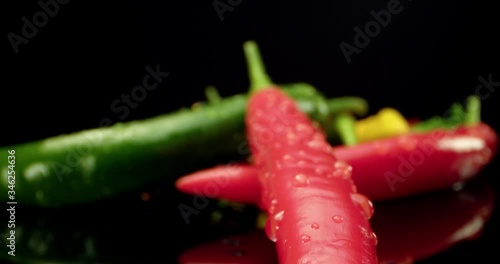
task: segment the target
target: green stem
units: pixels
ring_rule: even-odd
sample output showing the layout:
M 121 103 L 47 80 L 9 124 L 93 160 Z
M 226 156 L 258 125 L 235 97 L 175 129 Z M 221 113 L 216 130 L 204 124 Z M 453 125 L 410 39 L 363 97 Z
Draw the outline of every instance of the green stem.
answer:
M 207 86 L 205 90 L 205 96 L 206 96 L 209 103 L 213 104 L 217 103 L 221 101 L 221 98 L 215 86 Z
M 480 116 L 480 108 L 481 108 L 480 104 L 480 100 L 478 96 L 472 95 L 467 98 L 466 109 L 464 124 L 473 125 L 479 123 L 481 119 Z
M 355 121 L 356 121 L 352 115 L 346 112 L 342 112 L 337 115 L 334 119 L 334 127 L 337 131 L 344 145 L 355 145 L 357 142 L 357 140 L 355 132 Z
M 246 59 L 247 62 L 250 81 L 250 92 L 254 92 L 259 90 L 274 85 L 266 72 L 265 67 L 260 54 L 258 46 L 255 41 L 246 41 L 243 46 Z
M 346 110 L 355 114 L 355 115 L 362 116 L 366 115 L 368 111 L 368 104 L 366 100 L 362 98 L 358 97 L 350 96 L 346 96 L 344 97 L 340 97 L 329 99 L 327 101 L 329 113 L 336 113 L 346 111 Z

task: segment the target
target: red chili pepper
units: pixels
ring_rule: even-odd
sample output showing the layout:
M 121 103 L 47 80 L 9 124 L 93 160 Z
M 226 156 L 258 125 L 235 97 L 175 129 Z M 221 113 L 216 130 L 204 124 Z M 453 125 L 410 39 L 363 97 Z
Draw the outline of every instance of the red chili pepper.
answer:
M 494 130 L 484 122 L 472 126 L 464 125 L 454 129 L 438 129 L 423 133 L 415 132 L 406 135 L 349 146 L 336 146 L 333 150 L 337 158 L 353 166 L 352 177 L 359 191 L 373 200 L 384 200 L 398 198 L 448 188 L 456 184 L 470 179 L 481 171 L 493 158 L 497 152 L 498 138 Z M 257 184 L 257 170 L 249 165 L 236 165 L 231 168 L 231 175 L 226 170 L 226 166 L 221 165 L 214 168 L 203 170 L 181 178 L 176 183 L 179 190 L 190 194 L 223 176 L 228 184 L 220 188 L 218 197 L 240 202 L 258 204 L 260 190 L 254 189 Z
M 490 218 L 495 201 L 495 194 L 490 185 L 485 184 L 477 186 L 468 186 L 457 192 L 444 192 L 433 195 L 376 204 L 377 213 L 371 220 L 373 229 L 377 232 L 379 242 L 377 248 L 379 263 L 384 264 L 412 263 L 438 254 L 460 243 L 478 238 L 482 232 L 485 225 Z M 182 253 L 179 258 L 179 264 L 248 264 L 252 263 L 273 264 L 278 263 L 273 244 L 260 229 L 246 233 L 227 237 L 219 240 L 198 245 Z
M 338 161 L 332 153 L 332 149 L 321 130 L 313 125 L 310 119 L 299 109 L 294 101 L 273 85 L 266 75 L 258 53 L 258 48 L 254 42 L 246 42 L 244 48 L 248 62 L 252 85 L 245 122 L 250 149 L 262 188 L 262 203 L 269 216 L 266 231 L 271 240 L 275 241 L 280 264 L 311 263 L 377 263 L 376 250 L 376 239 L 368 220 L 373 215 L 373 207 L 367 197 L 357 192 L 351 178 L 350 168 L 346 163 Z

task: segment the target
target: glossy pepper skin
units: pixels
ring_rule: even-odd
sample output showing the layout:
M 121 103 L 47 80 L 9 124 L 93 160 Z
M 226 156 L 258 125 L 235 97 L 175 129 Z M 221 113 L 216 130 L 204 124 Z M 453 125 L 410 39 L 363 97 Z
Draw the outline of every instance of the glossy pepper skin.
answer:
M 187 108 L 147 119 L 115 124 L 111 126 L 91 129 L 17 145 L 0 147 L 0 175 L 5 179 L 0 182 L 0 201 L 9 201 L 8 196 L 9 186 L 7 178 L 8 167 L 7 157 L 10 149 L 16 151 L 15 178 L 15 197 L 17 202 L 27 205 L 43 207 L 56 207 L 96 201 L 134 190 L 163 179 L 176 178 L 195 169 L 209 166 L 222 157 L 234 157 L 235 155 L 248 154 L 247 145 L 243 138 L 234 137 L 244 133 L 244 118 L 247 95 L 240 94 L 221 99 L 215 102 L 201 103 L 191 109 Z M 296 100 L 300 108 L 325 127 L 330 115 L 344 107 L 359 113 L 366 110 L 362 99 L 353 97 L 327 100 L 310 85 L 300 83 L 291 85 L 285 91 Z
M 469 180 L 480 172 L 493 158 L 497 150 L 498 138 L 494 130 L 484 122 L 476 125 L 464 125 L 452 130 L 446 129 L 438 129 L 422 133 L 415 132 L 393 138 L 371 142 L 364 143 L 351 147 L 342 146 L 335 148 L 336 155 L 353 165 L 353 179 L 359 189 L 373 200 L 386 200 L 449 188 L 454 184 L 458 184 Z
M 458 191 L 445 191 L 426 196 L 416 197 L 380 203 L 376 203 L 377 212 L 370 221 L 378 239 L 377 252 L 379 264 L 406 264 L 427 259 L 433 256 L 444 252 L 460 243 L 473 240 L 481 236 L 484 227 L 488 224 L 495 205 L 496 195 L 490 184 L 481 183 L 467 186 L 463 189 Z M 278 264 L 275 251 L 270 251 L 274 246 L 267 238 L 264 232 L 257 229 L 247 233 L 237 234 L 206 243 L 199 244 L 183 252 L 178 258 L 180 264 L 230 264 L 263 263 Z
M 496 154 L 498 145 L 498 135 L 486 122 L 473 125 L 465 125 L 452 129 L 437 129 L 427 132 L 415 132 L 395 137 L 349 146 L 335 146 L 333 151 L 337 158 L 344 161 L 352 166 L 352 178 L 359 191 L 375 201 L 394 199 L 449 188 L 456 184 L 468 181 L 475 176 L 489 164 Z M 256 185 L 256 169 L 248 165 L 235 165 L 231 167 L 231 174 L 226 171 L 224 164 L 216 167 L 196 172 L 180 178 L 176 183 L 179 190 L 188 193 L 193 193 L 195 189 L 200 189 L 219 178 L 223 178 L 229 183 L 220 189 L 218 198 L 247 203 L 259 204 L 258 196 L 259 190 L 249 190 Z
M 263 190 L 262 195 L 262 203 L 269 216 L 266 229 L 269 238 L 275 241 L 280 264 L 313 263 L 377 263 L 375 236 L 368 221 L 373 213 L 371 202 L 364 196 L 356 192 L 350 173 L 350 168 L 347 164 L 337 161 L 325 136 L 297 106 L 294 101 L 267 80 L 258 53 L 258 48 L 254 42 L 246 42 L 244 46 L 252 82 L 252 93 L 247 104 L 247 111 L 245 120 L 247 136 L 254 164 L 258 172 L 258 178 Z

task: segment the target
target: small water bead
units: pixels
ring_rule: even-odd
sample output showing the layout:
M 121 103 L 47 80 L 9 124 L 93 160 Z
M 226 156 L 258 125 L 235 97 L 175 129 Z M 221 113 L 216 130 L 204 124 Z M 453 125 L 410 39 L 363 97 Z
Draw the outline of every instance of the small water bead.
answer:
M 375 233 L 373 232 L 371 232 L 371 237 L 375 246 L 378 244 L 378 239 Z
M 344 220 L 342 216 L 338 215 L 336 215 L 332 217 L 332 219 L 334 222 L 339 224 L 343 222 L 343 220 Z
M 311 239 L 312 238 L 308 235 L 302 235 L 301 238 L 301 243 L 303 244 L 309 242 Z
M 352 244 L 349 240 L 343 239 L 340 239 L 332 241 L 332 246 L 334 246 L 336 248 L 340 249 L 344 248 L 348 248 L 352 246 Z
M 374 208 L 372 202 L 365 196 L 361 194 L 357 193 L 352 193 L 351 196 L 352 201 L 357 204 L 360 208 L 364 216 L 368 219 L 370 219 L 372 217 L 374 210 Z
M 284 213 L 283 209 L 282 211 L 280 211 L 274 215 L 274 219 L 277 221 L 279 221 L 283 220 Z
M 332 177 L 341 177 L 345 179 L 349 179 L 351 177 L 352 173 L 352 166 L 343 161 L 336 161 L 334 164 L 334 169 L 331 174 Z
M 265 230 L 265 232 L 267 236 L 271 241 L 275 242 L 277 241 L 276 230 L 275 226 L 272 226 L 274 221 L 268 221 L 270 220 L 266 221 Z
M 319 229 L 319 224 L 315 223 L 314 223 L 312 225 L 311 223 L 311 228 L 314 229 Z
M 277 201 L 278 200 L 275 199 L 271 200 L 271 202 L 269 208 L 269 212 L 270 214 L 274 214 L 276 210 L 277 206 Z
M 315 168 L 315 173 L 318 175 L 320 175 L 325 176 L 323 175 L 328 175 L 331 170 L 327 167 L 321 166 L 317 166 L 319 167 Z
M 403 149 L 408 150 L 406 151 L 411 151 L 415 149 L 417 145 L 417 143 L 415 139 L 408 136 L 403 136 L 398 139 L 398 145 Z
M 310 134 L 314 133 L 314 128 L 307 124 L 303 123 L 298 123 L 295 127 L 296 131 L 298 132 L 307 133 L 305 134 Z
M 296 141 L 298 138 L 299 137 L 295 134 L 291 132 L 290 132 L 286 134 L 286 137 L 289 142 L 292 141 Z
M 308 147 L 314 150 L 325 150 L 326 145 L 324 141 L 323 140 L 319 140 L 315 139 L 315 140 L 308 141 L 307 144 Z
M 334 167 L 335 169 L 346 170 L 352 170 L 352 168 L 349 164 L 344 161 L 340 160 L 339 160 L 334 163 Z
M 293 182 L 294 186 L 299 187 L 304 187 L 309 185 L 309 179 L 306 175 L 302 174 L 298 174 L 294 176 Z

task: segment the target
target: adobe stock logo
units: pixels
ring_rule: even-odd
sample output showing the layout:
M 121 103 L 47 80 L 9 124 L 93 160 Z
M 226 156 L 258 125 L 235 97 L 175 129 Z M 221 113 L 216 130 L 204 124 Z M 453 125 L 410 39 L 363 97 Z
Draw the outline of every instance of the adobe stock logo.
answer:
M 66 5 L 71 0 L 49 0 L 45 1 L 41 0 L 37 2 L 39 6 L 42 10 L 35 12 L 31 18 L 31 20 L 24 16 L 20 19 L 23 23 L 20 34 L 17 34 L 13 32 L 8 32 L 7 37 L 16 55 L 19 51 L 19 46 L 22 44 L 28 44 L 29 40 L 35 37 L 38 33 L 40 28 L 42 28 L 46 26 L 49 20 L 49 17 L 52 18 L 56 16 L 59 11 L 61 5 Z
M 226 0 L 227 3 L 221 0 L 213 0 L 212 4 L 221 22 L 223 22 L 225 18 L 223 13 L 230 12 L 231 12 L 244 1 L 242 0 Z
M 348 64 L 350 64 L 352 60 L 351 56 L 354 54 L 359 54 L 361 50 L 367 47 L 370 43 L 372 39 L 378 36 L 381 32 L 382 28 L 386 28 L 390 24 L 393 15 L 400 14 L 404 9 L 404 8 L 399 0 L 390 0 L 387 4 L 387 9 L 383 9 L 377 12 L 373 10 L 370 11 L 370 14 L 373 18 L 373 20 L 366 23 L 363 30 L 357 26 L 354 27 L 355 35 L 353 41 L 354 45 L 348 43 L 343 41 L 339 45 L 342 52 Z

